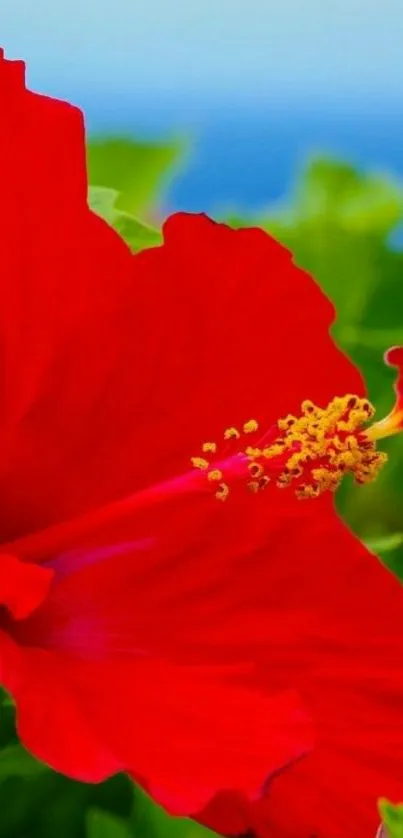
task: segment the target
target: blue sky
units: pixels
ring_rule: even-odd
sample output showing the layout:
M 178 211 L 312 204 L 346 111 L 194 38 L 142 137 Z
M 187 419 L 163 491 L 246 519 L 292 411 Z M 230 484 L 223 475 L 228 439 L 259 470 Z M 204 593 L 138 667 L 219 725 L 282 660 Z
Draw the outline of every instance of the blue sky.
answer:
M 140 100 L 152 96 L 159 100 L 177 98 L 195 100 L 252 102 L 272 95 L 326 101 L 395 98 L 401 93 L 402 73 L 403 0 L 196 0 L 68 0 L 0 0 L 0 30 L 2 42 L 10 57 L 21 57 L 27 61 L 30 85 L 53 94 L 84 99 L 119 92 Z
M 403 0 L 0 0 L 0 38 L 8 57 L 25 59 L 30 88 L 73 102 L 84 110 L 88 133 L 130 133 L 135 136 L 156 137 L 186 134 L 191 138 L 191 154 L 185 173 L 174 185 L 169 198 L 172 207 L 199 210 L 228 204 L 250 208 L 263 205 L 269 198 L 276 199 L 289 189 L 301 160 L 313 152 L 328 152 L 366 168 L 386 169 L 403 175 L 401 144 L 403 117 L 402 81 Z

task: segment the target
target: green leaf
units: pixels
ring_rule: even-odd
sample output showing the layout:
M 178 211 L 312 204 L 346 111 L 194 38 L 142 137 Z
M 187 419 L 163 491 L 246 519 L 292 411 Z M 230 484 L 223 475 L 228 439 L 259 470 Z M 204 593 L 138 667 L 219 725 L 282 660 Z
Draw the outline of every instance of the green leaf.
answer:
M 291 249 L 297 263 L 311 272 L 337 306 L 338 316 L 335 333 L 341 328 L 350 330 L 350 338 L 356 328 L 362 325 L 374 294 L 380 289 L 380 282 L 390 282 L 389 290 L 396 295 L 401 275 L 400 254 L 394 254 L 386 248 L 386 238 L 403 217 L 403 186 L 389 177 L 358 172 L 354 167 L 344 162 L 325 158 L 318 158 L 307 162 L 289 199 L 280 206 L 271 206 L 265 217 L 260 218 L 260 224 Z
M 378 803 L 379 811 L 384 825 L 387 831 L 385 838 L 403 838 L 403 804 L 394 805 L 385 799 L 381 799 Z
M 394 550 L 403 545 L 403 533 L 396 533 L 394 534 L 389 534 L 373 538 L 366 539 L 365 543 L 368 549 L 377 554 L 383 554 Z
M 116 208 L 119 196 L 119 194 L 116 190 L 105 187 L 100 187 L 90 186 L 88 192 L 88 202 L 91 209 L 100 216 L 111 226 L 118 232 L 134 253 L 145 248 L 157 246 L 162 243 L 162 234 L 157 230 L 139 220 L 131 215 Z
M 104 218 L 108 223 L 112 224 L 117 211 L 115 205 L 119 195 L 117 190 L 99 186 L 88 186 L 88 203 L 92 211 Z
M 87 834 L 88 838 L 132 838 L 133 834 L 129 826 L 123 819 L 104 811 L 97 809 L 90 809 L 87 814 Z
M 179 818 L 170 816 L 161 807 L 154 803 L 144 791 L 136 787 L 135 789 L 132 816 L 130 821 L 133 835 L 137 837 L 158 838 L 218 838 L 216 834 L 187 818 Z
M 29 779 L 38 777 L 42 774 L 47 773 L 49 769 L 46 765 L 36 760 L 21 746 L 17 744 L 8 746 L 0 750 L 0 781 L 10 777 L 17 777 Z
M 162 193 L 170 184 L 178 168 L 178 164 L 184 150 L 183 143 L 176 142 L 155 144 L 138 142 L 131 139 L 119 137 L 115 138 L 95 138 L 90 140 L 87 146 L 87 155 L 89 183 L 95 186 L 103 186 L 116 190 L 119 194 L 117 208 L 136 215 L 152 208 L 160 201 Z
M 403 187 L 385 174 L 363 174 L 347 163 L 327 158 L 316 158 L 308 163 L 300 180 L 296 193 L 295 209 L 299 217 L 329 219 L 336 221 L 344 229 L 355 233 L 362 232 L 376 234 L 382 236 L 392 230 L 402 216 L 403 206 Z
M 12 707 L 12 709 L 15 705 L 14 701 L 11 695 L 4 690 L 4 688 L 0 687 L 0 706 L 3 707 Z

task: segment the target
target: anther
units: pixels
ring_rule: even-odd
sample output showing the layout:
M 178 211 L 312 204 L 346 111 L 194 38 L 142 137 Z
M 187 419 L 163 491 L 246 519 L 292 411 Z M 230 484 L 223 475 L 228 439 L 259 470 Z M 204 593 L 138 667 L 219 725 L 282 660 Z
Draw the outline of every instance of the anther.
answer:
M 229 488 L 227 484 L 223 483 L 221 483 L 218 488 L 215 494 L 215 496 L 218 500 L 225 501 L 229 494 Z
M 251 463 L 248 467 L 252 477 L 256 479 L 262 476 L 264 473 L 263 467 L 258 463 Z
M 223 474 L 219 469 L 214 469 L 208 473 L 208 480 L 213 481 L 218 481 L 222 480 Z
M 244 423 L 243 428 L 244 433 L 248 434 L 257 431 L 259 426 L 257 421 L 253 419 L 252 419 L 247 422 Z
M 234 427 L 230 427 L 225 430 L 224 435 L 224 439 L 226 440 L 235 439 L 239 439 L 241 435 L 239 431 Z
M 217 450 L 217 444 L 213 442 L 205 442 L 202 447 L 202 451 L 205 453 L 212 452 L 210 453 L 215 453 Z
M 202 470 L 206 470 L 209 466 L 209 461 L 203 458 L 199 457 L 192 457 L 191 460 L 192 465 L 196 468 Z

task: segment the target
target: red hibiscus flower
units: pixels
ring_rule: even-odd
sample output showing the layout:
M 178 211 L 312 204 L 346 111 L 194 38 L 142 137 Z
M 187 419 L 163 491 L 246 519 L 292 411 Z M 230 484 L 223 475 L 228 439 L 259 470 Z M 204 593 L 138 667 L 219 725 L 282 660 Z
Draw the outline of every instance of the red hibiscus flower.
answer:
M 347 470 L 360 482 L 372 478 L 384 460 L 374 442 L 401 424 L 400 402 L 387 422 L 365 430 L 371 412 L 360 377 L 327 334 L 334 310 L 310 277 L 293 265 L 290 254 L 259 229 L 235 231 L 201 216 L 175 215 L 164 224 L 164 245 L 133 257 L 118 236 L 87 208 L 83 127 L 80 113 L 70 106 L 25 90 L 22 63 L 0 61 L 2 216 L 2 406 L 0 480 L 2 523 L 0 558 L 0 679 L 16 700 L 19 735 L 26 746 L 57 770 L 81 780 L 98 781 L 116 771 L 128 770 L 173 812 L 191 814 L 226 835 L 253 829 L 258 836 L 363 838 L 376 832 L 376 798 L 401 796 L 402 698 L 401 646 L 403 594 L 399 584 L 340 522 L 334 510 L 331 493 Z M 401 365 L 399 349 L 388 360 Z

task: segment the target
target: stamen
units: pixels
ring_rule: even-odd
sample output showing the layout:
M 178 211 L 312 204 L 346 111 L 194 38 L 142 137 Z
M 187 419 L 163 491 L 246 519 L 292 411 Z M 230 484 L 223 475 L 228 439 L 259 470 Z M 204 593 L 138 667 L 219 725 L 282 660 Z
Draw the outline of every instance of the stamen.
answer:
M 259 448 L 254 447 L 250 446 L 248 446 L 245 450 L 246 455 L 251 458 L 257 459 L 258 458 L 262 455 L 262 450 Z
M 227 428 L 224 432 L 224 439 L 226 440 L 235 439 L 239 439 L 241 435 L 239 431 L 234 427 L 229 427 L 231 428 Z
M 225 501 L 229 494 L 229 488 L 227 484 L 223 483 L 222 482 L 219 486 L 218 490 L 216 491 L 215 496 L 218 500 Z
M 209 461 L 203 458 L 199 457 L 192 457 L 191 460 L 192 465 L 196 468 L 201 470 L 205 470 L 208 469 L 209 465 Z
M 368 400 L 349 394 L 343 397 L 336 397 L 324 410 L 311 402 L 306 401 L 301 405 L 302 413 L 301 417 L 289 416 L 277 423 L 282 434 L 281 439 L 276 440 L 273 445 L 263 450 L 264 457 L 270 461 L 282 455 L 285 459 L 285 465 L 277 481 L 278 488 L 283 488 L 294 482 L 296 495 L 300 498 L 316 497 L 326 491 L 334 492 L 338 487 L 345 473 L 350 472 L 358 482 L 368 482 L 374 478 L 387 458 L 385 454 L 376 452 L 374 443 L 361 443 L 362 427 L 375 412 Z M 279 451 L 280 441 L 283 447 Z
M 252 433 L 258 430 L 258 424 L 256 420 L 252 419 L 243 424 L 243 432 L 246 433 Z
M 214 469 L 208 473 L 208 479 L 211 481 L 218 481 L 222 480 L 223 475 L 222 471 L 218 469 Z
M 214 442 L 207 442 L 203 444 L 202 449 L 203 453 L 210 453 L 208 452 L 215 453 L 217 450 L 217 444 Z
M 345 474 L 350 473 L 357 484 L 368 483 L 375 479 L 387 459 L 387 455 L 376 450 L 376 441 L 403 429 L 403 347 L 394 347 L 385 354 L 386 363 L 399 368 L 399 375 L 395 387 L 396 403 L 390 414 L 383 420 L 366 428 L 376 411 L 368 400 L 352 394 L 334 398 L 325 409 L 308 400 L 303 401 L 300 416 L 289 414 L 277 421 L 277 427 L 242 446 L 243 436 L 257 434 L 260 424 L 254 419 L 244 422 L 241 432 L 234 427 L 226 428 L 223 439 L 234 449 L 230 453 L 227 446 L 221 456 L 216 443 L 204 443 L 201 452 L 216 455 L 212 463 L 201 457 L 192 457 L 192 463 L 197 469 L 207 470 L 208 481 L 221 481 L 215 494 L 216 498 L 224 501 L 229 495 L 228 479 L 243 483 L 251 493 L 262 491 L 274 477 L 276 487 L 282 489 L 292 486 L 298 498 L 314 498 L 327 491 L 336 492 Z M 268 439 L 272 440 L 271 444 L 264 443 Z
M 264 470 L 261 464 L 256 462 L 253 462 L 249 464 L 248 468 L 252 477 L 255 478 L 259 478 L 264 475 Z
M 398 376 L 395 384 L 396 402 L 391 412 L 382 420 L 376 423 L 366 431 L 366 435 L 369 440 L 378 440 L 395 434 L 403 429 L 403 347 L 393 347 L 386 352 L 384 356 L 385 363 L 389 366 L 394 366 L 398 368 Z

